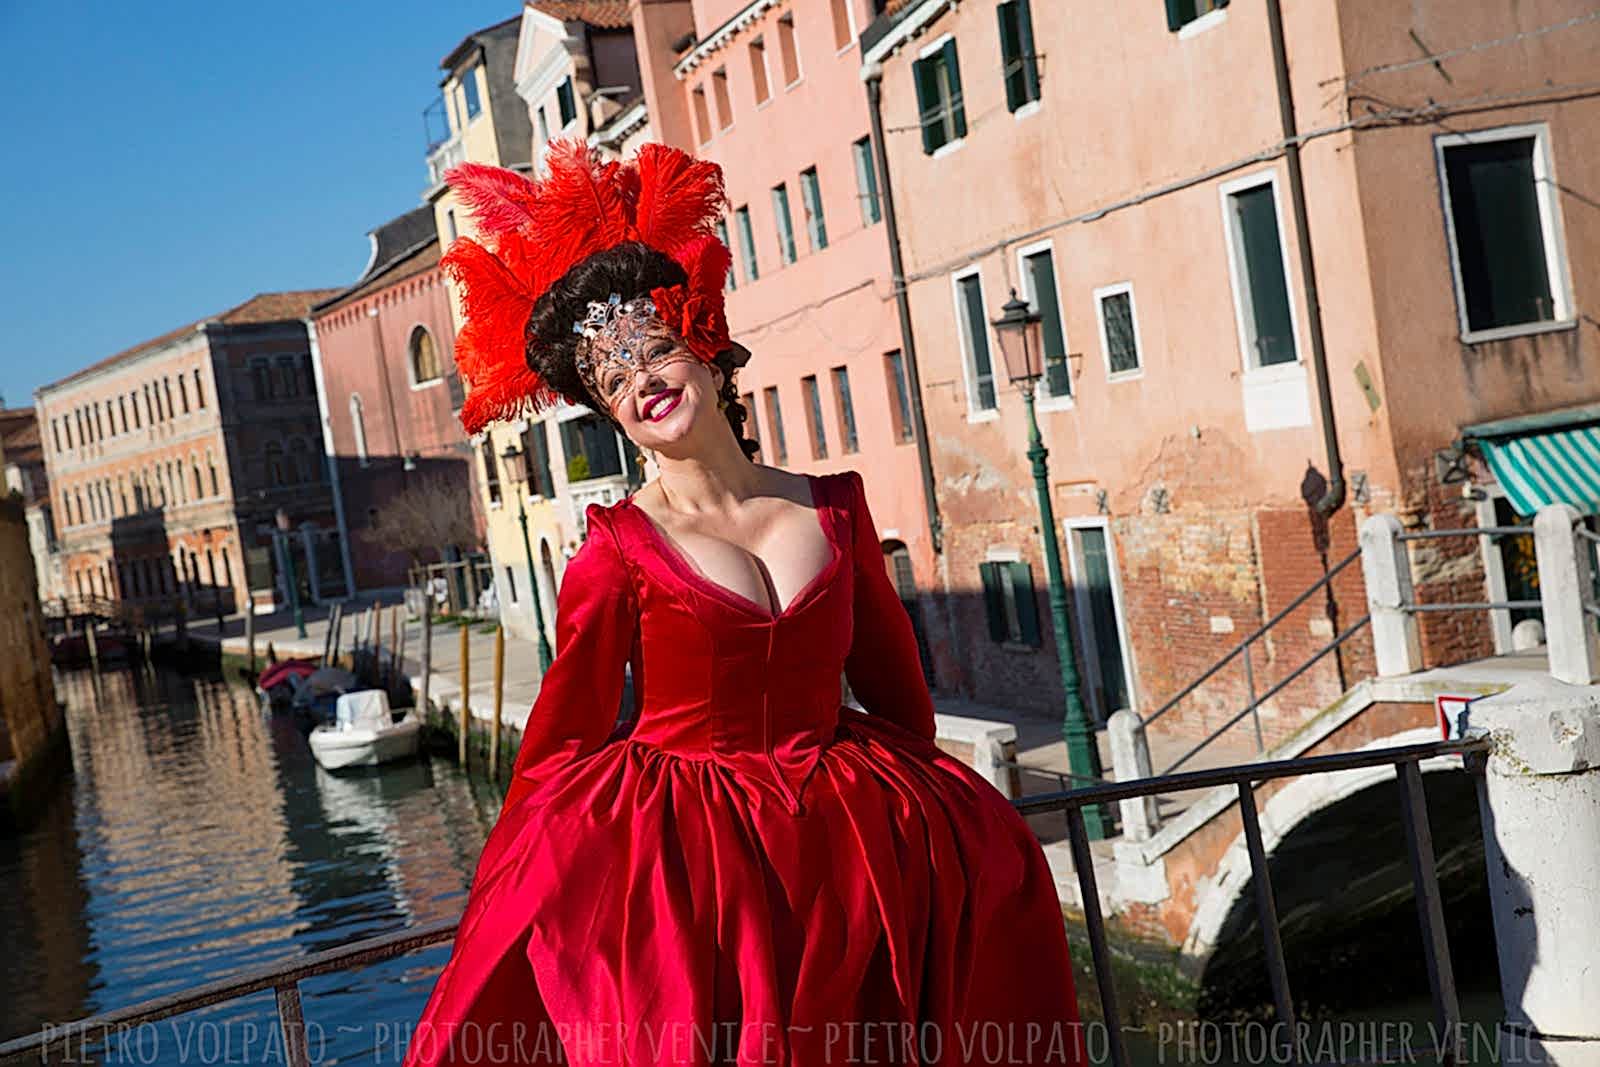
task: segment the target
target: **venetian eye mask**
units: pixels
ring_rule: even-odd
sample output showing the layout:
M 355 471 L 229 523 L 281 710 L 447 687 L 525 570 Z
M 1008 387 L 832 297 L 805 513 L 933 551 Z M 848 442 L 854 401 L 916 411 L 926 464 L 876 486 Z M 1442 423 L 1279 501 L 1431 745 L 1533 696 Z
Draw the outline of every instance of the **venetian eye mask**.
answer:
M 659 317 L 654 301 L 645 296 L 624 303 L 618 294 L 612 294 L 607 302 L 591 302 L 585 319 L 574 324 L 573 331 L 581 336 L 575 363 L 592 395 L 609 410 L 635 381 L 640 367 L 653 374 L 672 362 L 696 359 L 681 337 Z

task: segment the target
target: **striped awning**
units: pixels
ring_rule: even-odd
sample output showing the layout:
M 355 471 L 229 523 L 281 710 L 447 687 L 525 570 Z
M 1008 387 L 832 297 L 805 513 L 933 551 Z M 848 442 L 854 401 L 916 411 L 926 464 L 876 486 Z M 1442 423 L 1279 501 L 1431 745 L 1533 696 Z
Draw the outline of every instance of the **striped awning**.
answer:
M 1600 424 L 1502 437 L 1483 436 L 1475 438 L 1491 469 L 1515 511 L 1521 516 L 1533 516 L 1541 506 L 1565 502 L 1585 514 L 1600 514 Z

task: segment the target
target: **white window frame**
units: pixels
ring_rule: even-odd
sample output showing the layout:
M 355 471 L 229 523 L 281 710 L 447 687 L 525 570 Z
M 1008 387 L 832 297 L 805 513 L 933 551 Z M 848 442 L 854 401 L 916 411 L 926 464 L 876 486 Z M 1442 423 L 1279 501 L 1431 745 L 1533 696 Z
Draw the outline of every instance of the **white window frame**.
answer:
M 996 345 L 992 337 L 988 338 L 991 364 L 991 375 L 995 377 L 994 386 L 996 406 L 990 409 L 978 407 L 976 372 L 972 343 L 967 330 L 960 283 L 967 278 L 978 276 L 980 297 L 986 297 L 981 268 L 975 265 L 951 273 L 952 303 L 962 355 L 962 367 L 966 398 L 966 418 L 969 423 L 974 423 L 994 420 L 999 418 L 999 381 L 994 369 Z M 983 326 L 986 331 L 991 328 L 985 313 Z
M 1300 311 L 1295 297 L 1296 277 L 1290 267 L 1290 245 L 1283 215 L 1283 200 L 1277 168 L 1268 168 L 1218 185 L 1219 210 L 1228 265 L 1240 359 L 1246 429 L 1250 432 L 1303 427 L 1312 425 L 1305 359 L 1300 337 Z M 1272 190 L 1296 357 L 1295 361 L 1264 367 L 1255 365 L 1249 323 L 1243 298 L 1245 290 L 1244 265 L 1230 208 L 1231 196 L 1267 184 Z
M 1004 648 L 1034 650 L 1034 646 L 1023 644 L 1020 611 L 1015 602 L 1015 592 L 1011 585 L 1009 574 L 1007 574 L 1002 594 L 1006 598 L 1008 635 L 999 645 Z M 1013 547 L 1001 545 L 986 547 L 984 562 L 1008 564 L 1025 563 L 1020 551 Z M 1016 637 L 1011 636 L 1011 624 L 1016 623 Z M 1040 623 L 1041 636 L 1043 631 L 1042 617 Z M 980 588 L 980 600 L 982 592 Z
M 1576 323 L 1569 265 L 1547 122 L 1536 122 L 1461 133 L 1434 136 L 1435 160 L 1461 340 L 1468 344 L 1575 328 Z M 1523 324 L 1474 331 L 1470 328 L 1445 163 L 1446 149 L 1458 146 L 1530 138 L 1534 141 L 1532 164 L 1535 190 L 1545 251 L 1547 278 L 1555 309 L 1554 320 Z
M 919 51 L 917 57 L 918 61 L 924 60 L 936 53 L 941 51 L 946 43 L 953 39 L 954 33 L 947 32 Z M 966 141 L 966 136 L 964 135 L 946 142 L 929 155 L 928 159 L 939 159 L 960 149 Z M 965 104 L 963 92 L 963 109 Z
M 843 0 L 846 9 L 849 38 L 847 43 L 836 50 L 836 56 L 841 56 L 855 47 L 859 42 L 859 32 L 855 8 L 857 0 Z
M 1131 643 L 1128 638 L 1128 619 L 1115 538 L 1106 517 L 1091 516 L 1061 519 L 1063 538 L 1066 543 L 1078 632 L 1085 636 L 1086 645 L 1094 641 L 1087 584 L 1079 540 L 1072 534 L 1077 530 L 1098 528 L 1104 531 L 1108 564 L 1116 610 L 1116 617 L 1121 658 L 1130 709 L 1138 713 L 1140 709 L 1140 696 Z M 1099 656 L 1086 654 L 1097 650 L 1085 647 L 1083 657 L 1090 686 L 1085 698 L 1092 706 L 1099 698 L 1090 695 L 1099 691 Z M 1098 708 L 1100 721 L 1107 721 L 1114 709 Z
M 777 29 L 777 23 L 781 23 L 787 20 L 794 48 L 796 74 L 794 79 L 783 86 L 785 92 L 801 84 L 805 79 L 804 62 L 798 42 L 798 28 L 791 11 L 783 13 L 774 25 Z M 781 54 L 782 43 L 781 29 L 778 29 L 779 35 L 778 43 Z M 782 57 L 780 53 L 779 59 L 782 66 Z
M 443 357 L 437 336 L 420 319 L 412 322 L 406 333 L 406 353 L 405 360 L 410 388 L 413 392 L 438 387 L 445 382 L 447 375 Z M 422 330 L 433 340 L 435 358 L 438 365 L 439 375 L 433 379 L 423 382 L 417 381 L 415 364 L 411 348 L 411 343 L 418 329 Z
M 1070 381 L 1072 375 L 1071 346 L 1066 314 L 1066 306 L 1063 300 L 1061 274 L 1052 239 L 1044 239 L 1020 247 L 1016 254 L 1017 276 L 1021 285 L 1022 295 L 1029 303 L 1032 311 L 1039 311 L 1037 296 L 1026 264 L 1027 258 L 1045 251 L 1050 255 L 1056 293 L 1056 306 L 1066 350 L 1066 369 Z M 1049 391 L 1047 375 L 1042 373 L 1039 381 L 1042 388 L 1037 392 L 1036 410 L 1049 411 L 1071 410 L 1075 405 L 1075 395 L 1057 396 Z M 1039 366 L 1044 367 L 1043 352 Z
M 1175 33 L 1180 41 L 1189 39 L 1222 24 L 1227 19 L 1228 7 L 1219 7 L 1200 15 L 1181 26 Z
M 764 33 L 755 36 L 746 46 L 746 57 L 750 56 L 752 48 L 759 42 L 763 80 L 767 91 L 766 97 L 756 103 L 756 111 L 768 107 L 776 97 L 768 47 Z
M 359 466 L 366 469 L 370 464 L 364 419 L 364 404 L 358 392 L 352 391 L 349 397 L 348 405 L 352 423 L 354 440 Z
M 1093 293 L 1101 349 L 1108 382 L 1112 383 L 1138 379 L 1144 376 L 1146 364 L 1146 351 L 1140 330 L 1136 296 L 1131 281 L 1123 281 L 1096 288 Z M 1134 341 L 1138 362 L 1137 366 L 1131 370 L 1113 372 L 1110 360 L 1109 341 L 1104 314 L 1103 302 L 1107 298 L 1125 293 L 1129 299 Z

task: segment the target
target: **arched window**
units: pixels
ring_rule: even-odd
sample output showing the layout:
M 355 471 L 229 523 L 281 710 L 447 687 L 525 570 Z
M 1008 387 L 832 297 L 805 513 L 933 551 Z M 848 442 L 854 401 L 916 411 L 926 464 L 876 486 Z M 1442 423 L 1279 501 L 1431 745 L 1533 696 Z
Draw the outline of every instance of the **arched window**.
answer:
M 269 442 L 265 448 L 267 478 L 270 485 L 281 486 L 288 484 L 283 447 L 279 442 Z
M 414 384 L 420 385 L 440 380 L 441 372 L 434 340 L 429 332 L 423 326 L 417 326 L 412 332 L 409 342 L 409 355 Z
M 356 452 L 360 464 L 363 468 L 368 465 L 368 453 L 362 402 L 358 393 L 351 393 L 349 401 L 349 409 L 354 433 Z
M 205 495 L 205 491 L 200 468 L 197 457 L 191 457 L 191 464 L 194 487 L 194 499 L 202 499 Z

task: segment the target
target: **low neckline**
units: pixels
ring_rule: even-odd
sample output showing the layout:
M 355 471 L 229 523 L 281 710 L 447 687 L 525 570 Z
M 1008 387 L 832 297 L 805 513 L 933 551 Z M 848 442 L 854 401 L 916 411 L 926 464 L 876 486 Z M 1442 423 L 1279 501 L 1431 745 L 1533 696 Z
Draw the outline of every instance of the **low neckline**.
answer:
M 687 556 L 671 542 L 652 517 L 634 502 L 632 493 L 621 500 L 641 520 L 661 555 L 671 567 L 687 580 L 702 586 L 731 605 L 755 615 L 769 623 L 784 619 L 794 612 L 835 569 L 844 556 L 825 513 L 819 486 L 821 479 L 808 472 L 802 472 L 807 481 L 816 520 L 831 551 L 830 559 L 791 599 L 783 608 L 774 613 L 771 608 L 737 592 L 703 574 Z M 758 562 L 763 562 L 753 553 L 747 553 Z

